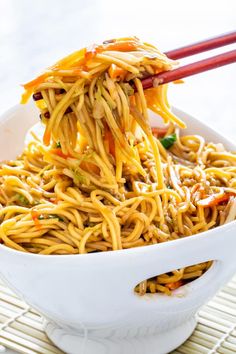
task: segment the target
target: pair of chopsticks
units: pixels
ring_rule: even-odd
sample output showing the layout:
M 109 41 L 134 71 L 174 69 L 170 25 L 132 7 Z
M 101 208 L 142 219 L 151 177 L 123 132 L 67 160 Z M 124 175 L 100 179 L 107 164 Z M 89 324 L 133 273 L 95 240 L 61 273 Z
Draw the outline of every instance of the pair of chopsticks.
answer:
M 236 49 L 228 52 L 221 54 L 202 60 L 180 67 L 176 69 L 160 73 L 149 77 L 142 80 L 142 84 L 144 89 L 155 87 L 158 85 L 167 83 L 204 72 L 210 70 L 226 65 L 236 62 Z M 182 47 L 178 49 L 172 50 L 165 53 L 169 58 L 174 60 L 184 58 L 210 50 L 222 47 L 236 42 L 236 31 L 224 34 L 202 41 L 186 46 Z

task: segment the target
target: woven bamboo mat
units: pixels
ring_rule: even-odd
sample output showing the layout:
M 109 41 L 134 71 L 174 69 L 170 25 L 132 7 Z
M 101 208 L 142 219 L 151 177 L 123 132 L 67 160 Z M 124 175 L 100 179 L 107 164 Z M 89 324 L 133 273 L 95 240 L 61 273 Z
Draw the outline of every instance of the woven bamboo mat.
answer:
M 219 292 L 215 298 L 202 308 L 198 314 L 198 324 L 192 336 L 181 346 L 171 354 L 213 354 L 215 353 L 228 354 L 236 353 L 236 277 L 234 277 L 230 283 Z M 43 319 L 38 313 L 22 301 L 0 281 L 0 352 L 4 352 L 4 348 L 12 349 L 18 353 L 29 354 L 64 354 L 52 344 L 43 331 Z

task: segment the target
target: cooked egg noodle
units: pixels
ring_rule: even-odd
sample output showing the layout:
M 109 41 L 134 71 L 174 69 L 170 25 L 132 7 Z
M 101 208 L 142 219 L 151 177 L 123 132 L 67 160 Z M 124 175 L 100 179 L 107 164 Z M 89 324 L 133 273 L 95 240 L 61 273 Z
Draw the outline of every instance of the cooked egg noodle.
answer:
M 185 124 L 171 112 L 167 97 L 167 84 L 143 91 L 141 79 L 147 75 L 171 69 L 175 64 L 155 48 L 134 38 L 128 38 L 95 47 L 91 50 L 81 50 L 60 61 L 35 80 L 25 86 L 24 100 L 34 92 L 41 95 L 37 103 L 43 122 L 46 126 L 43 142 L 34 135 L 35 139 L 25 147 L 23 154 L 13 161 L 3 162 L 0 169 L 0 216 L 1 220 L 0 237 L 2 243 L 19 251 L 49 255 L 72 254 L 117 250 L 155 244 L 193 235 L 207 230 L 235 219 L 236 189 L 236 155 L 226 151 L 221 144 L 208 143 L 199 135 L 179 135 L 179 128 L 184 128 Z M 144 281 L 134 289 L 140 294 L 161 292 L 168 295 L 183 284 L 201 276 L 211 265 L 210 261 L 176 270 Z M 176 133 L 176 142 L 167 150 L 152 132 L 149 121 L 149 110 L 159 114 L 167 126 L 165 137 Z M 208 205 L 201 205 L 201 201 L 209 197 L 214 198 Z

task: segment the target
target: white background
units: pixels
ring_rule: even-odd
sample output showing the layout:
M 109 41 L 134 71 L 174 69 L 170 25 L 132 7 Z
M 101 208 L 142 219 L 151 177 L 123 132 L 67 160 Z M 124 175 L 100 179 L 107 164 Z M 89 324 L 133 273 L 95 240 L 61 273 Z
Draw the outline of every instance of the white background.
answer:
M 158 46 L 163 51 L 177 47 L 221 33 L 234 30 L 236 22 L 236 0 L 213 1 L 169 0 L 130 0 L 43 0 L 0 0 L 0 113 L 19 101 L 21 90 L 20 84 L 29 80 L 46 67 L 62 56 L 81 47 L 91 43 L 119 36 L 135 35 Z M 226 135 L 232 139 L 236 138 L 235 90 L 236 74 L 236 65 L 231 65 L 187 79 L 185 85 L 173 85 L 170 89 L 170 98 L 172 103 L 212 125 Z M 230 45 L 226 50 L 234 48 Z

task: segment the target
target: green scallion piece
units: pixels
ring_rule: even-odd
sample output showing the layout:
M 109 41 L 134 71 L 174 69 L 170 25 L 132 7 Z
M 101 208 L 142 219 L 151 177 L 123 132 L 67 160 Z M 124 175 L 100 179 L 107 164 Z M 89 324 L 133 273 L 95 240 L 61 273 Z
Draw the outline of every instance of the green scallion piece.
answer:
M 169 149 L 171 146 L 172 148 L 172 146 L 177 139 L 177 137 L 175 133 L 170 135 L 169 135 L 165 137 L 160 140 L 161 143 L 165 149 Z

